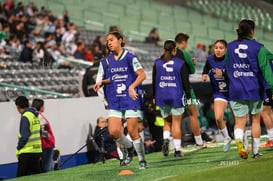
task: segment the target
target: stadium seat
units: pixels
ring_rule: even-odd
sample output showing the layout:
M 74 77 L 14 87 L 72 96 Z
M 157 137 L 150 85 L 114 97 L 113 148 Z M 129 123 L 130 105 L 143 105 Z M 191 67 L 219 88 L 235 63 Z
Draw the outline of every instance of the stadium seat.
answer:
M 80 1 L 70 0 L 63 1 L 41 0 L 37 0 L 37 5 L 43 5 L 53 11 L 56 16 L 61 16 L 66 8 L 67 9 L 72 22 L 76 22 L 80 30 L 80 37 L 87 44 L 91 44 L 98 35 L 105 36 L 110 26 L 115 25 L 119 26 L 127 38 L 126 46 L 132 49 L 147 71 L 151 71 L 153 66 L 153 60 L 162 54 L 162 44 L 167 39 L 173 39 L 177 32 L 184 32 L 190 35 L 188 47 L 190 52 L 194 52 L 197 43 L 201 43 L 206 45 L 210 45 L 217 39 L 223 38 L 230 41 L 237 37 L 234 30 L 241 18 L 252 18 L 256 23 L 258 28 L 255 34 L 255 38 L 265 44 L 269 49 L 273 50 L 273 22 L 271 13 L 259 7 L 254 7 L 249 4 L 239 2 L 231 0 L 216 0 L 212 1 L 204 0 L 188 0 L 185 6 L 163 4 L 157 1 L 147 0 L 126 0 L 126 2 L 121 2 L 113 0 L 103 0 L 92 2 L 84 0 Z M 24 63 L 16 61 L 18 56 L 12 54 L 11 57 L 0 58 L 0 78 L 1 82 L 60 92 L 70 94 L 74 96 L 79 96 L 79 73 L 86 67 L 79 65 L 75 65 L 71 70 L 67 69 L 61 70 L 42 67 L 38 64 Z M 145 37 L 153 27 L 157 27 L 162 40 L 159 46 L 151 44 L 144 43 Z M 55 97 L 36 93 L 29 93 L 34 96 Z M 200 73 L 202 66 L 198 66 L 196 71 Z M 10 95 L 12 96 L 14 92 L 11 88 Z M 22 0 L 26 4 L 30 1 Z

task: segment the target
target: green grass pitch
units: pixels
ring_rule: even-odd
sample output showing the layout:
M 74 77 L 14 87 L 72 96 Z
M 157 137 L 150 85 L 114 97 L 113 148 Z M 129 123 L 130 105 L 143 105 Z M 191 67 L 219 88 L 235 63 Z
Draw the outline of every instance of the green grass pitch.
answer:
M 97 181 L 148 181 L 171 180 L 177 181 L 184 180 L 189 181 L 191 180 L 196 181 L 200 180 L 204 181 L 223 180 L 233 181 L 236 180 L 243 181 L 245 180 L 250 181 L 255 180 L 266 181 L 272 180 L 273 176 L 273 148 L 264 149 L 260 149 L 260 151 L 263 155 L 263 157 L 259 159 L 252 159 L 250 153 L 248 159 L 244 160 L 239 157 L 237 153 L 236 147 L 233 140 L 230 151 L 226 152 L 227 153 L 222 152 L 222 143 L 216 143 L 209 145 L 207 149 L 196 150 L 194 146 L 189 146 L 182 149 L 184 153 L 184 157 L 178 158 L 173 156 L 173 152 L 171 151 L 168 157 L 164 157 L 160 152 L 145 155 L 149 166 L 146 170 L 138 170 L 138 158 L 135 156 L 130 166 L 120 167 L 118 160 L 107 160 L 104 164 L 101 162 L 94 164 L 89 164 L 52 172 L 13 179 L 10 180 L 19 181 L 88 181 L 92 180 Z M 119 173 L 123 170 L 129 170 L 133 172 L 133 174 L 119 176 Z

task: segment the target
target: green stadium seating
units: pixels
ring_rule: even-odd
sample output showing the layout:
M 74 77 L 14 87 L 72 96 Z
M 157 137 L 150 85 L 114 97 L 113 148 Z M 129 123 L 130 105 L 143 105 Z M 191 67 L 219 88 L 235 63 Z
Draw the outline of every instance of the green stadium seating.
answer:
M 95 30 L 108 31 L 109 26 L 114 25 L 118 25 L 122 29 L 126 36 L 132 36 L 128 39 L 143 41 L 145 37 L 153 27 L 157 27 L 163 40 L 174 38 L 175 34 L 179 32 L 187 32 L 191 37 L 189 42 L 190 47 L 194 47 L 199 42 L 205 41 L 203 43 L 213 42 L 217 39 L 224 38 L 229 41 L 237 37 L 234 30 L 241 18 L 250 18 L 254 20 L 257 25 L 257 29 L 255 35 L 256 39 L 262 42 L 267 41 L 268 48 L 273 50 L 273 42 L 268 41 L 272 39 L 273 35 L 273 22 L 271 14 L 265 10 L 232 0 L 195 0 L 187 1 L 186 7 L 177 5 L 173 6 L 168 5 L 151 0 L 122 0 L 124 1 L 108 0 L 93 1 L 83 0 L 68 0 L 64 1 L 60 0 L 37 0 L 37 5 L 43 5 L 53 10 L 54 14 L 58 15 L 62 15 L 64 9 L 68 9 L 71 20 L 76 22 L 80 26 Z M 23 0 L 26 4 L 30 0 Z

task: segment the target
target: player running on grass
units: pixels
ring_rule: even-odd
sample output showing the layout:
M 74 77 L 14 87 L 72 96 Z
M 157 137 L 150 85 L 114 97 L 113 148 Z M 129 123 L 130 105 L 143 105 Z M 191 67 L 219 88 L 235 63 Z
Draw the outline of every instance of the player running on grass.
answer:
M 147 167 L 147 163 L 145 159 L 144 145 L 138 133 L 138 119 L 140 116 L 141 102 L 139 93 L 140 85 L 146 77 L 146 75 L 141 65 L 135 56 L 123 48 L 124 46 L 124 39 L 120 32 L 111 32 L 106 35 L 107 45 L 111 52 L 106 58 L 101 61 L 98 72 L 96 83 L 93 90 L 98 91 L 103 85 L 106 100 L 107 100 L 109 112 L 108 117 L 108 124 L 109 132 L 115 140 L 126 147 L 130 154 L 128 157 L 128 164 L 131 160 L 133 155 L 134 147 L 138 156 L 140 169 L 144 169 Z M 133 141 L 133 145 L 122 132 L 122 119 L 126 119 L 128 132 Z
M 163 132 L 164 143 L 162 149 L 164 156 L 167 156 L 169 153 L 169 146 L 170 134 L 172 134 L 174 147 L 175 148 L 174 157 L 180 157 L 184 155 L 181 152 L 181 129 L 180 127 L 185 105 L 184 97 L 190 100 L 190 85 L 188 76 L 188 72 L 186 66 L 185 61 L 176 57 L 176 46 L 175 42 L 171 40 L 167 40 L 164 44 L 164 53 L 160 58 L 156 59 L 154 64 L 153 71 L 153 76 L 152 80 L 153 84 L 153 96 L 155 100 L 155 104 L 160 107 L 161 114 L 164 119 L 164 123 Z
M 202 80 L 205 81 L 209 78 L 210 78 L 210 83 L 213 91 L 214 105 L 214 110 L 215 118 L 217 126 L 222 134 L 224 138 L 224 144 L 223 151 L 226 152 L 230 149 L 230 144 L 232 140 L 228 134 L 228 132 L 224 119 L 224 113 L 226 108 L 228 104 L 228 84 L 226 79 L 223 75 L 224 72 L 225 74 L 225 62 L 225 56 L 227 44 L 228 43 L 224 40 L 217 40 L 214 44 L 214 54 L 210 55 L 207 59 L 206 63 L 203 70 L 202 76 Z
M 261 77 L 263 77 L 269 85 L 271 92 L 273 91 L 273 75 L 269 60 L 269 56 L 271 53 L 260 43 L 253 39 L 254 35 L 255 23 L 251 20 L 245 19 L 241 20 L 237 29 L 236 28 L 237 35 L 237 39 L 228 44 L 226 56 L 227 60 L 227 73 L 229 80 L 229 96 L 230 104 L 234 114 L 235 118 L 234 135 L 238 152 L 241 158 L 248 159 L 248 154 L 243 145 L 243 136 L 248 114 L 250 114 L 251 126 L 252 126 L 251 131 L 253 139 L 252 142 L 252 146 L 253 158 L 257 158 L 262 156 L 259 152 L 261 128 L 260 125 L 260 114 L 262 110 L 262 101 L 266 98 L 263 96 L 264 92 Z

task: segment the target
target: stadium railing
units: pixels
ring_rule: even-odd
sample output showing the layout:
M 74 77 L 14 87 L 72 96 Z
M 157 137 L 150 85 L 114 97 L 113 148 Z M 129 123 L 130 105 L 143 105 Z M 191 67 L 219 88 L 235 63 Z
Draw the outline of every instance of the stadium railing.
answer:
M 6 88 L 11 88 L 15 90 L 21 90 L 23 93 L 23 95 L 28 96 L 30 91 L 31 92 L 42 94 L 45 94 L 50 95 L 57 98 L 59 97 L 60 98 L 70 98 L 73 96 L 66 94 L 64 94 L 52 91 L 45 90 L 23 86 L 11 84 L 0 82 L 0 86 Z M 7 99 L 11 99 L 13 98 L 9 98 Z

